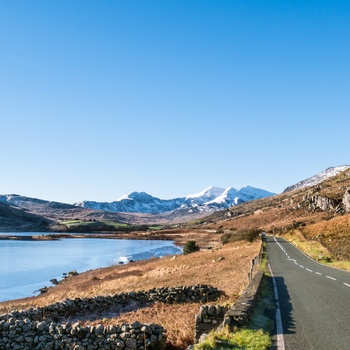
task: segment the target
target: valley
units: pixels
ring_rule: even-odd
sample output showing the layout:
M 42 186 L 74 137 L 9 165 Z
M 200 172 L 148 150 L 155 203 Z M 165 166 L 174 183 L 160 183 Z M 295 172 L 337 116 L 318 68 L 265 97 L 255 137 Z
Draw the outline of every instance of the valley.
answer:
M 280 194 L 248 201 L 203 215 L 176 216 L 172 211 L 158 214 L 140 213 L 116 213 L 73 206 L 65 207 L 44 203 L 35 203 L 36 208 L 20 208 L 18 201 L 16 206 L 0 203 L 5 210 L 4 215 L 13 216 L 36 224 L 40 222 L 38 212 L 41 211 L 41 223 L 45 222 L 45 229 L 49 231 L 54 229 L 64 235 L 70 232 L 90 232 L 91 237 L 98 237 L 102 235 L 106 238 L 172 240 L 182 247 L 190 240 L 195 241 L 202 250 L 188 255 L 171 256 L 160 259 L 154 259 L 89 271 L 68 279 L 58 286 L 49 288 L 48 292 L 37 297 L 14 300 L 0 304 L 0 312 L 7 312 L 12 309 L 23 309 L 48 305 L 67 298 L 83 298 L 158 287 L 171 287 L 196 283 L 210 283 L 224 291 L 226 295 L 218 302 L 225 304 L 234 302 L 248 284 L 247 277 L 252 259 L 259 253 L 260 245 L 259 233 L 265 231 L 270 236 L 283 237 L 292 242 L 313 259 L 320 263 L 345 269 L 349 268 L 350 254 L 350 167 L 345 167 L 338 171 L 331 170 L 296 184 Z M 117 314 L 100 315 L 93 321 L 98 325 L 102 318 L 104 324 L 111 325 L 117 322 L 158 322 L 168 330 L 169 349 L 183 349 L 192 342 L 194 317 L 198 310 L 199 304 L 171 305 L 156 304 L 151 306 L 123 310 Z M 173 319 L 177 314 L 181 321 L 181 325 L 174 324 Z M 57 211 L 54 215 L 53 206 Z

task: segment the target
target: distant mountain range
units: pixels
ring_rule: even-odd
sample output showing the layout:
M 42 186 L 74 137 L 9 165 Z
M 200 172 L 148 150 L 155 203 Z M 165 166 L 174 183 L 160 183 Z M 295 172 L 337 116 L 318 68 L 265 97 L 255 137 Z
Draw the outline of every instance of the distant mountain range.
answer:
M 203 217 L 215 212 L 250 201 L 276 195 L 271 192 L 250 186 L 246 186 L 238 190 L 232 187 L 226 188 L 211 186 L 199 193 L 172 199 L 160 199 L 143 192 L 133 192 L 113 202 L 102 202 L 86 201 L 70 204 L 42 200 L 14 194 L 0 195 L 0 231 L 13 230 L 22 230 L 26 231 L 35 230 L 45 230 L 55 224 L 70 219 L 77 219 L 88 221 L 116 222 L 134 224 L 169 223 L 182 223 Z M 286 188 L 283 192 L 287 192 L 319 184 L 329 178 L 336 175 L 350 167 L 348 164 L 343 166 L 331 167 L 311 177 Z
M 251 200 L 268 197 L 274 195 L 275 193 L 249 186 L 246 186 L 238 190 L 232 187 L 226 188 L 211 186 L 199 193 L 180 198 L 169 199 L 165 200 L 154 197 L 144 192 L 134 192 L 119 199 L 119 200 L 111 202 L 104 202 L 84 201 L 75 203 L 76 206 L 96 210 L 101 210 L 111 212 L 141 213 L 154 214 L 161 214 L 167 212 L 178 210 L 182 211 L 191 211 L 210 212 L 226 208 Z

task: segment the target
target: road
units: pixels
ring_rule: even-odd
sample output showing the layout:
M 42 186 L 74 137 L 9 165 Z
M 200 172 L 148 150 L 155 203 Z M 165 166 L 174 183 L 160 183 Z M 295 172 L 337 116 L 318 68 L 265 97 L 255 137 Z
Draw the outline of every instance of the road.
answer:
M 267 243 L 268 255 L 272 272 L 275 279 L 278 292 L 283 332 L 285 350 L 350 350 L 350 273 L 322 265 L 310 259 L 291 244 L 281 238 L 267 236 Z

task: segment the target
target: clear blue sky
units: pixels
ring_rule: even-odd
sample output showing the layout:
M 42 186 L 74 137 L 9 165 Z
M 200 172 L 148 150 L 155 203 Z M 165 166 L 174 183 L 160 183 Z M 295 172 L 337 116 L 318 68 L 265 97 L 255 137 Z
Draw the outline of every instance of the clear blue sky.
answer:
M 132 1 L 50 0 L 2 0 L 0 4 L 0 105 L 1 124 L 0 153 L 1 160 L 0 194 L 16 194 L 70 203 L 82 200 L 112 201 L 131 191 L 144 191 L 160 198 L 172 198 L 198 192 L 211 185 L 238 188 L 248 185 L 279 193 L 286 187 L 332 166 L 350 164 L 350 1 L 264 0 L 221 1 L 187 0 Z

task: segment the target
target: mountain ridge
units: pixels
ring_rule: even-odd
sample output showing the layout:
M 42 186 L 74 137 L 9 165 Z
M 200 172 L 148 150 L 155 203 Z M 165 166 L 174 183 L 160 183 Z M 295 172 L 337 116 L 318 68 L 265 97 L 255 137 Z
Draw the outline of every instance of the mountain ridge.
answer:
M 298 189 L 312 186 L 317 184 L 331 177 L 335 176 L 341 172 L 346 170 L 346 169 L 350 168 L 350 165 L 341 165 L 343 166 L 338 166 L 330 167 L 321 172 L 306 179 L 302 180 L 295 184 L 287 187 L 283 192 L 283 193 L 291 191 Z
M 183 211 L 186 207 L 188 210 L 197 208 L 201 206 L 202 211 L 210 212 L 214 210 L 224 209 L 241 202 L 265 197 L 275 195 L 275 193 L 249 186 L 245 186 L 239 190 L 230 187 L 227 189 L 211 186 L 198 193 L 173 199 L 161 199 L 150 195 L 144 192 L 134 192 L 115 201 L 111 202 L 106 202 L 84 201 L 75 203 L 75 205 L 85 208 L 97 210 L 103 210 L 113 212 L 143 213 L 152 214 L 161 214 L 170 211 L 181 209 Z M 219 201 L 215 200 L 225 193 L 230 191 L 233 192 L 235 191 L 236 197 L 227 196 Z
M 178 198 L 163 200 L 152 196 L 144 192 L 133 192 L 122 197 L 116 202 L 92 202 L 92 208 L 33 198 L 13 194 L 9 195 L 0 195 L 0 203 L 13 208 L 4 211 L 0 215 L 0 220 L 3 219 L 3 225 L 0 225 L 0 231 L 11 230 L 11 218 L 16 218 L 18 212 L 13 209 L 20 209 L 27 213 L 39 216 L 43 219 L 42 223 L 54 222 L 56 226 L 50 226 L 49 230 L 64 229 L 65 221 L 70 220 L 79 220 L 83 222 L 93 221 L 140 225 L 157 224 L 181 224 L 203 218 L 216 212 L 228 213 L 233 216 L 237 216 L 240 210 L 238 206 L 245 203 L 254 203 L 261 198 L 271 197 L 271 204 L 282 194 L 297 192 L 306 188 L 314 188 L 311 186 L 323 181 L 342 170 L 350 168 L 348 165 L 328 168 L 322 172 L 288 187 L 288 191 L 277 195 L 267 191 L 249 186 L 245 186 L 238 190 L 232 187 L 225 188 L 211 186 L 198 193 Z M 331 205 L 335 208 L 339 206 L 340 198 L 333 198 L 325 199 L 319 196 L 311 196 L 306 189 L 305 199 L 311 206 L 324 207 Z M 29 228 L 34 217 L 23 216 L 23 226 L 27 220 Z M 112 209 L 121 211 L 111 211 L 110 205 L 115 205 Z M 36 221 L 40 224 L 40 220 Z

